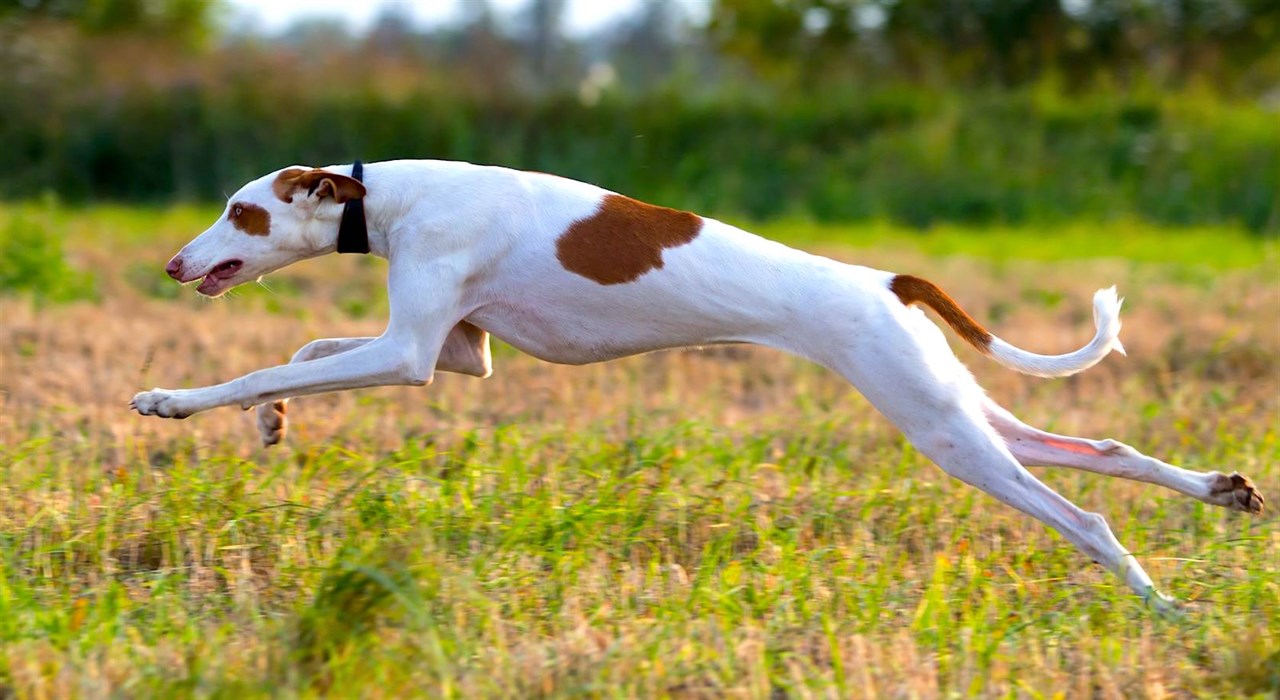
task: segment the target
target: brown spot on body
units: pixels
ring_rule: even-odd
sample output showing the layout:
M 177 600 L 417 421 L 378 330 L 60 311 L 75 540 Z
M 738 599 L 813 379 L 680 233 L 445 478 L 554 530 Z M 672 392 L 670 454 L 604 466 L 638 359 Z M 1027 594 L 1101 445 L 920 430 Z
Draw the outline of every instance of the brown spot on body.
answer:
M 648 204 L 616 194 L 604 196 L 598 211 L 590 217 L 574 222 L 557 240 L 557 257 L 565 269 L 604 285 L 622 284 L 633 281 L 649 271 L 663 266 L 662 250 L 690 243 L 698 236 L 703 224 L 702 218 L 688 212 Z
M 289 168 L 280 172 L 272 184 L 272 190 L 276 197 L 286 203 L 292 203 L 294 194 L 302 190 L 321 198 L 332 197 L 336 203 L 344 203 L 349 200 L 364 198 L 366 189 L 362 182 L 351 177 L 316 168 L 308 170 L 300 168 Z
M 250 203 L 233 203 L 229 210 L 228 218 L 237 229 L 249 235 L 266 236 L 270 234 L 270 213 L 261 207 Z
M 981 352 L 988 353 L 993 336 L 961 308 L 954 300 L 935 284 L 925 279 L 909 275 L 896 275 L 890 284 L 890 288 L 905 305 L 920 303 L 926 305 L 937 313 L 955 332 Z

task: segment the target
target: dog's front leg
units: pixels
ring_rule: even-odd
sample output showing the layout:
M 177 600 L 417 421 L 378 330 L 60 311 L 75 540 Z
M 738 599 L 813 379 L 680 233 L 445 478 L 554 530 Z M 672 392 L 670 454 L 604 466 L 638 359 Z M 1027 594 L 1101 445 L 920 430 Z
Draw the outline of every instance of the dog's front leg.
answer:
M 391 319 L 385 334 L 342 353 L 299 363 L 279 366 L 257 371 L 223 384 L 198 389 L 178 390 L 155 389 L 135 395 L 131 405 L 141 414 L 172 418 L 184 418 L 198 412 L 225 405 L 237 405 L 246 410 L 255 405 L 298 396 L 341 390 L 388 385 L 425 385 L 430 383 L 445 339 L 459 319 L 457 304 L 459 287 L 448 267 L 434 271 L 427 266 L 412 269 L 413 277 L 398 273 L 393 263 L 389 285 L 392 299 Z
M 436 371 L 456 373 L 484 378 L 493 372 L 488 333 L 464 320 L 455 325 L 444 341 L 435 366 Z M 275 445 L 283 440 L 288 426 L 287 409 L 288 399 L 281 399 L 272 402 L 260 404 L 256 407 L 257 420 L 260 436 L 265 446 Z M 355 338 L 331 338 L 312 341 L 298 350 L 290 360 L 290 364 L 296 364 L 346 352 L 375 340 L 372 336 Z
M 428 362 L 414 355 L 414 343 L 393 335 L 384 335 L 365 345 L 342 354 L 299 364 L 280 366 L 257 371 L 223 384 L 198 389 L 184 390 L 155 389 L 137 394 L 131 403 L 140 414 L 171 418 L 184 418 L 198 412 L 225 405 L 238 405 L 245 410 L 256 404 L 303 395 L 340 390 L 389 385 L 425 385 L 431 380 L 434 357 Z

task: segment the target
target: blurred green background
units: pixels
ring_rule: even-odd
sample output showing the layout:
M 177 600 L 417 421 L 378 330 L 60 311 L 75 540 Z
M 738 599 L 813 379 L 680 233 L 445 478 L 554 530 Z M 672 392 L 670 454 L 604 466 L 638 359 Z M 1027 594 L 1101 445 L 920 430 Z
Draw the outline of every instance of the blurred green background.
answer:
M 1280 222 L 1280 2 L 1261 0 L 694 0 L 628 3 L 592 31 L 566 32 L 567 0 L 457 1 L 435 22 L 416 21 L 410 5 L 387 2 L 369 25 L 310 17 L 281 28 L 267 29 L 243 6 L 209 0 L 3 0 L 0 9 L 0 137 L 6 160 L 0 172 L 0 200 L 56 195 L 61 201 L 215 202 L 258 175 L 286 165 L 406 158 L 458 159 L 555 172 L 663 204 L 746 220 L 885 221 L 911 227 L 1137 220 L 1165 226 L 1222 225 L 1274 237 Z
M 987 393 L 1034 426 L 1125 443 L 1194 471 L 1241 471 L 1274 502 L 1280 478 L 1280 1 L 1250 0 L 425 0 L 415 3 L 353 0 L 0 0 L 0 697 L 883 698 L 1280 698 L 1280 519 L 1243 517 L 1152 486 L 1060 469 L 1036 473 L 1083 508 L 1103 514 L 1164 589 L 1188 603 L 1187 616 L 1165 620 L 1051 530 L 935 469 L 843 381 L 800 359 L 741 346 L 651 354 L 587 368 L 549 365 L 495 342 L 496 375 L 485 381 L 440 375 L 429 391 L 402 387 L 308 397 L 291 405 L 285 445 L 261 449 L 252 413 L 220 409 L 181 422 L 139 418 L 125 406 L 138 388 L 207 386 L 283 360 L 314 337 L 377 335 L 387 324 L 386 264 L 371 256 L 321 256 L 211 302 L 169 280 L 163 262 L 219 215 L 224 198 L 250 179 L 284 166 L 398 158 L 456 158 L 561 173 L 654 202 L 726 218 L 764 236 L 849 262 L 933 278 L 998 335 L 1037 351 L 1060 352 L 1084 342 L 1093 290 L 1115 283 L 1125 297 L 1123 338 L 1129 352 L 1067 381 L 1030 381 L 955 345 Z M 278 9 L 339 8 L 340 21 Z

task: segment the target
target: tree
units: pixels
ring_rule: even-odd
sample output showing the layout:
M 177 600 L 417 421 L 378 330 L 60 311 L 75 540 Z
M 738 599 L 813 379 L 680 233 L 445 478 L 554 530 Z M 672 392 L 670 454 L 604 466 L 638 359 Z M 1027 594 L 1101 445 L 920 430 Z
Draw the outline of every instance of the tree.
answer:
M 167 38 L 189 47 L 201 46 L 215 34 L 220 4 L 212 0 L 167 0 L 160 2 L 149 0 L 5 0 L 0 6 L 0 16 L 16 16 L 20 18 L 47 18 L 73 22 L 86 34 L 111 34 L 134 33 Z

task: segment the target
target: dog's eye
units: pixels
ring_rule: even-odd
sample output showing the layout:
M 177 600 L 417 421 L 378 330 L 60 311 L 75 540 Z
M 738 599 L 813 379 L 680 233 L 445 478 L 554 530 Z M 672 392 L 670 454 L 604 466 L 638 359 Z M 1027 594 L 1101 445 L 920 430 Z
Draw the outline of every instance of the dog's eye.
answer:
M 233 215 L 238 218 L 243 212 L 243 207 L 240 205 L 236 205 L 233 209 Z

